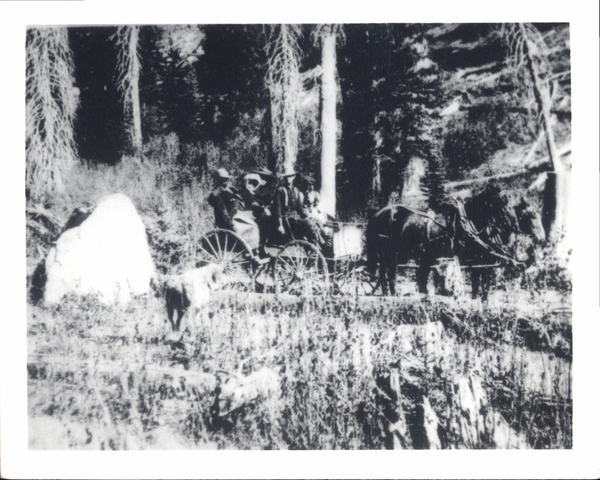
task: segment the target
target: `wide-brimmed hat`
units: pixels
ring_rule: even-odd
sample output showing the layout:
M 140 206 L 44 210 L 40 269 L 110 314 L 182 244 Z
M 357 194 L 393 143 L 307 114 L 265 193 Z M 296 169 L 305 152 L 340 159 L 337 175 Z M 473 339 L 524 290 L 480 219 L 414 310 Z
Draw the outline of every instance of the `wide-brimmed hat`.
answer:
M 248 180 L 253 179 L 260 180 L 261 178 L 259 174 L 254 172 L 252 172 L 245 174 L 243 178 L 245 179 L 243 180 Z
M 273 172 L 272 172 L 266 168 L 262 167 L 258 167 L 260 168 L 255 169 L 250 172 L 251 173 L 257 174 L 263 177 L 268 177 L 273 178 L 274 176 Z
M 215 177 L 222 180 L 228 180 L 231 178 L 227 170 L 223 168 L 219 168 L 215 173 Z
M 310 175 L 303 175 L 303 179 L 307 184 L 314 185 L 315 183 L 315 179 Z
M 293 169 L 289 171 L 282 174 L 281 176 L 284 178 L 291 177 L 296 175 L 299 173 L 295 172 Z

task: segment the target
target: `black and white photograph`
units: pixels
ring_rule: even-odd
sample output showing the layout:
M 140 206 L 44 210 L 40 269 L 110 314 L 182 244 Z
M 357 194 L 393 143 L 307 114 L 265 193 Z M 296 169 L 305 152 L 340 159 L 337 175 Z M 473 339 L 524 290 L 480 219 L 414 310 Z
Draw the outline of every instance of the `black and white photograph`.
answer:
M 14 196 L 24 199 L 26 292 L 19 336 L 26 346 L 26 365 L 14 361 L 25 389 L 26 452 L 138 451 L 181 452 L 216 451 L 547 450 L 571 452 L 574 448 L 574 391 L 585 375 L 574 376 L 573 319 L 590 320 L 573 303 L 574 209 L 573 155 L 585 156 L 572 145 L 572 24 L 568 21 L 532 21 L 523 22 L 153 23 L 142 22 L 28 23 L 16 40 L 25 70 L 24 101 L 23 185 Z

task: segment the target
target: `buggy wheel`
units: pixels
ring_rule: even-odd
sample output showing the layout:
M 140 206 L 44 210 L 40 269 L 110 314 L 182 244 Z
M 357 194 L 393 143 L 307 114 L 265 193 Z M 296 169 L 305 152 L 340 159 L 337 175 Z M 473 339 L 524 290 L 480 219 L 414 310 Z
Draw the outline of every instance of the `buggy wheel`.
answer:
M 277 293 L 286 293 L 309 296 L 325 294 L 329 289 L 329 277 L 326 260 L 318 248 L 308 242 L 300 240 L 295 240 L 284 246 L 279 252 L 275 260 L 273 275 L 274 282 Z
M 254 291 L 254 284 L 256 268 L 256 263 L 250 247 L 245 240 L 235 233 L 235 232 L 223 229 L 217 229 L 209 232 L 200 239 L 195 258 L 195 266 L 200 266 L 208 264 L 216 264 L 222 266 L 226 284 L 231 288 L 238 291 Z

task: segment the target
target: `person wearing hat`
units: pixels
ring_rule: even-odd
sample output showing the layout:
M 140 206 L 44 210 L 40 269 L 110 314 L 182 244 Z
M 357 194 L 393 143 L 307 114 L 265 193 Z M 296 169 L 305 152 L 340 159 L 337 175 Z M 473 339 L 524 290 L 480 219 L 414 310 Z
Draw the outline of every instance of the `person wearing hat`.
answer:
M 318 233 L 311 221 L 307 217 L 308 212 L 305 205 L 305 196 L 297 186 L 299 183 L 297 173 L 293 171 L 289 171 L 280 177 L 280 185 L 276 192 L 274 204 L 274 226 L 276 230 L 278 238 L 281 243 L 294 239 L 301 239 L 314 244 L 318 243 Z
M 301 188 L 304 194 L 305 199 L 304 202 L 304 208 L 308 217 L 316 215 L 320 201 L 320 196 L 319 192 L 314 189 L 315 181 L 313 177 L 309 175 L 303 175 L 301 178 Z
M 275 177 L 271 171 L 263 167 L 260 167 L 251 171 L 244 176 L 244 187 L 242 190 L 242 195 L 244 199 L 244 204 L 246 209 L 252 211 L 253 216 L 259 230 L 259 257 L 266 257 L 265 247 L 267 243 L 276 238 L 276 231 L 273 225 L 273 217 L 272 212 L 273 208 L 274 188 L 274 183 Z
M 311 219 L 314 219 L 322 225 L 328 220 L 320 209 L 320 193 L 314 189 L 315 181 L 311 176 L 303 176 L 304 196 L 305 197 L 304 204 L 304 210 L 307 217 Z
M 335 219 L 331 217 L 321 210 L 320 205 L 320 196 L 319 192 L 315 190 L 315 181 L 313 177 L 309 175 L 304 175 L 302 179 L 305 201 L 304 206 L 305 214 L 311 225 L 313 235 L 325 256 L 333 256 L 332 248 L 333 232 L 331 225 Z
M 260 168 L 252 171 L 251 173 L 259 176 L 261 183 L 260 188 L 257 189 L 254 198 L 255 203 L 269 216 L 271 215 L 274 207 L 276 192 L 276 176 L 269 170 L 265 168 Z
M 221 228 L 234 231 L 233 217 L 238 209 L 238 202 L 243 201 L 238 192 L 230 185 L 231 178 L 227 170 L 223 168 L 219 168 L 215 174 L 216 189 L 208 196 L 208 202 L 214 209 L 215 224 L 217 228 Z
M 293 171 L 289 171 L 279 177 L 279 185 L 276 191 L 274 202 L 274 212 L 276 228 L 281 238 L 289 234 L 293 235 L 291 223 L 296 224 L 295 220 L 305 216 L 303 211 L 304 197 L 298 188 L 294 184 L 294 180 L 297 173 Z
M 244 176 L 244 184 L 243 193 L 246 209 L 255 211 L 257 207 L 268 210 L 270 209 L 274 195 L 273 189 L 274 189 L 273 181 L 276 177 L 267 169 L 263 167 L 251 171 Z
M 253 211 L 257 205 L 257 200 L 259 196 L 261 189 L 266 183 L 260 175 L 256 173 L 248 173 L 243 177 L 244 183 L 241 195 L 244 201 L 245 210 Z

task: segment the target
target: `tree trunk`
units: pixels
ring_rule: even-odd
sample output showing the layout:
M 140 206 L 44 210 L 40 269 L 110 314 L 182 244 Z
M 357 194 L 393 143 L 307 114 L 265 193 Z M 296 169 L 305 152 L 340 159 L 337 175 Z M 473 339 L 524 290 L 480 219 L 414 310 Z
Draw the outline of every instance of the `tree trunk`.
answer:
M 268 93 L 269 99 L 268 105 L 266 108 L 264 126 L 264 134 L 265 140 L 267 144 L 267 168 L 272 172 L 277 172 L 277 156 L 274 150 L 273 130 L 274 128 L 272 121 L 272 97 L 269 89 Z
M 139 81 L 140 65 L 138 55 L 137 53 L 139 32 L 138 27 L 132 27 L 129 46 L 130 50 L 129 54 L 131 59 L 132 65 L 131 92 L 132 116 L 133 125 L 132 140 L 135 157 L 141 159 L 142 157 L 142 141 L 141 118 L 141 114 L 139 92 Z
M 401 192 L 400 202 L 403 204 L 419 210 L 427 210 L 427 197 L 423 190 L 424 187 L 423 182 L 427 169 L 426 162 L 425 160 L 414 156 L 409 162 L 405 170 L 403 177 L 403 183 Z
M 543 86 L 533 54 L 538 48 L 527 34 L 523 24 L 519 24 L 520 31 L 525 41 L 525 52 L 526 65 L 533 82 L 534 93 L 538 108 L 542 115 L 542 126 L 545 133 L 546 143 L 553 171 L 548 177 L 544 199 L 543 216 L 546 220 L 545 225 L 547 237 L 553 240 L 558 240 L 564 229 L 566 203 L 565 170 L 557 150 L 552 126 L 550 93 L 547 86 Z
M 301 27 L 293 25 L 280 25 L 278 34 L 267 42 L 266 48 L 268 56 L 267 86 L 269 91 L 271 108 L 270 112 L 271 124 L 272 149 L 276 158 L 276 162 L 282 172 L 288 173 L 294 170 L 298 148 L 298 109 L 300 92 L 302 88 L 300 80 L 299 66 L 301 53 L 298 43 Z
M 322 79 L 322 122 L 321 126 L 322 134 L 321 175 L 321 206 L 324 212 L 335 217 L 336 211 L 336 170 L 337 148 L 337 127 L 336 108 L 337 98 L 336 67 L 336 34 L 333 25 L 323 30 L 321 39 L 322 43 L 322 66 L 323 70 Z
M 75 115 L 79 102 L 79 90 L 75 86 L 73 58 L 69 46 L 67 29 L 63 27 L 41 27 L 28 29 L 26 39 L 26 166 L 25 173 L 27 198 L 38 199 L 46 194 L 50 194 L 64 189 L 66 176 L 77 158 L 77 152 L 73 130 Z

